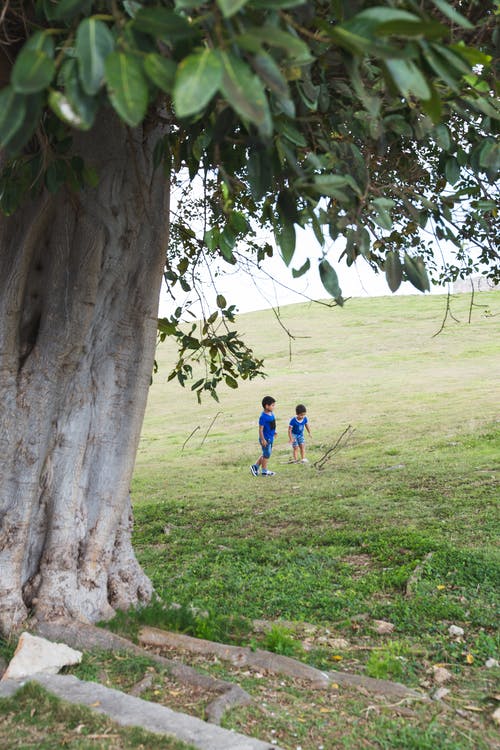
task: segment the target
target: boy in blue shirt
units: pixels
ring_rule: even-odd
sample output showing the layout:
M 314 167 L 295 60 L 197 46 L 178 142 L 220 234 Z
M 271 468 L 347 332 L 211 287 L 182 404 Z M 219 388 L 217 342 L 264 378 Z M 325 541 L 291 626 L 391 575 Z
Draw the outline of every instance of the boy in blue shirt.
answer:
M 301 461 L 303 463 L 309 462 L 305 456 L 305 448 L 304 427 L 310 436 L 311 434 L 306 413 L 306 407 L 302 404 L 296 405 L 296 416 L 290 420 L 288 430 L 288 437 L 293 449 L 293 462 L 297 462 L 298 458 L 298 452 L 300 449 Z
M 258 476 L 260 466 L 262 476 L 274 476 L 275 472 L 267 470 L 268 463 L 272 450 L 274 438 L 276 435 L 276 421 L 273 413 L 275 404 L 275 399 L 270 396 L 265 396 L 262 401 L 263 412 L 261 414 L 259 420 L 259 440 L 262 450 L 262 454 L 255 464 L 251 465 L 250 469 L 253 476 Z

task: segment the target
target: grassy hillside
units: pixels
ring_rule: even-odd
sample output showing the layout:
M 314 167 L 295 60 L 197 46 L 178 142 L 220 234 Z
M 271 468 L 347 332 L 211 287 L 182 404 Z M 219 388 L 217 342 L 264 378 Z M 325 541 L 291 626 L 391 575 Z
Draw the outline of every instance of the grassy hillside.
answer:
M 445 309 L 444 297 L 393 297 L 351 300 L 343 309 L 308 304 L 287 306 L 280 311 L 281 325 L 270 310 L 241 316 L 237 323 L 256 352 L 264 356 L 268 378 L 243 384 L 236 390 L 221 388 L 220 404 L 208 397 L 200 407 L 191 392 L 166 379 L 176 353 L 168 342 L 158 349 L 159 372 L 152 385 L 135 474 L 134 499 L 139 502 L 183 500 L 198 507 L 222 506 L 236 510 L 263 503 L 267 514 L 280 511 L 281 504 L 297 500 L 300 505 L 315 503 L 310 512 L 343 523 L 371 523 L 376 515 L 377 527 L 415 528 L 438 533 L 463 548 L 474 544 L 489 549 L 495 540 L 494 509 L 494 487 L 498 479 L 499 374 L 500 296 L 496 292 L 479 294 L 468 325 L 470 296 L 459 295 L 451 301 L 453 316 L 438 336 Z M 318 472 L 310 467 L 287 465 L 290 452 L 287 442 L 287 426 L 297 402 L 305 402 L 314 436 L 307 446 L 310 462 L 320 459 L 349 424 L 355 431 L 350 443 Z M 275 397 L 278 434 L 270 467 L 278 472 L 270 488 L 250 476 L 248 466 L 258 455 L 257 424 L 262 396 L 268 393 Z M 481 502 L 472 524 L 466 498 Z M 294 512 L 285 513 L 293 523 Z

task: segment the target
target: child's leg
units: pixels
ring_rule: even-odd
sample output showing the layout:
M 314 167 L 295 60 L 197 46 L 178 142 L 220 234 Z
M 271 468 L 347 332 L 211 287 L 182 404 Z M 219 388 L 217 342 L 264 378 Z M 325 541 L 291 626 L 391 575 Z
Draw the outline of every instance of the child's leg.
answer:
M 300 451 L 301 459 L 304 459 L 305 457 L 305 443 L 301 443 L 300 446 L 299 445 Z

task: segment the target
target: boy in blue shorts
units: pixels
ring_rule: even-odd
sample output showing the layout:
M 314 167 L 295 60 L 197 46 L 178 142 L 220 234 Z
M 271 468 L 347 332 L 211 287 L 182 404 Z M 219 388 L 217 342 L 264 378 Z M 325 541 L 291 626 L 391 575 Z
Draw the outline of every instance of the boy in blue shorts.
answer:
M 304 427 L 310 436 L 311 434 L 306 413 L 306 407 L 302 404 L 297 405 L 295 410 L 296 416 L 291 419 L 289 423 L 288 432 L 289 441 L 292 445 L 293 451 L 293 462 L 297 462 L 299 449 L 300 450 L 301 462 L 305 463 L 309 462 L 305 456 L 305 448 Z
M 263 412 L 261 414 L 259 420 L 259 440 L 262 450 L 262 454 L 255 464 L 251 465 L 250 469 L 253 476 L 258 476 L 260 466 L 262 476 L 274 476 L 275 472 L 267 470 L 268 461 L 271 456 L 274 438 L 276 435 L 276 421 L 273 413 L 275 404 L 275 399 L 270 396 L 265 396 L 262 401 Z

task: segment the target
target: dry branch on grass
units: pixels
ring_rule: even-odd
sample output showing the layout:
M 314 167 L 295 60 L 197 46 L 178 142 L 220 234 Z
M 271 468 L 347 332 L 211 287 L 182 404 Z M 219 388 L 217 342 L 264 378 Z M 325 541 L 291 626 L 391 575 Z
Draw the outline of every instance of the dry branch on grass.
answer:
M 338 438 L 336 442 L 323 454 L 323 456 L 312 464 L 314 468 L 321 470 L 329 459 L 334 455 L 342 448 L 346 446 L 356 430 L 350 425 L 349 425 Z

